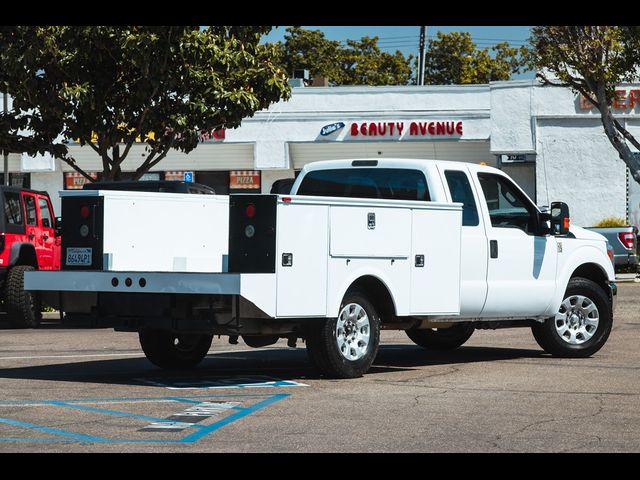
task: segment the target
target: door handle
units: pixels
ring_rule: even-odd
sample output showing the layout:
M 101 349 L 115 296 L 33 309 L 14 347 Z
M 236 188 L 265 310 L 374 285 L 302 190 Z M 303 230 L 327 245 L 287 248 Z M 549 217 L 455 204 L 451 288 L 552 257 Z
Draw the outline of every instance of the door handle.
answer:
M 43 237 L 42 237 L 45 242 L 49 239 L 49 236 L 45 234 L 44 233 Z
M 498 241 L 496 240 L 490 240 L 490 258 L 498 258 Z
M 33 233 L 29 233 L 28 235 L 28 239 L 31 241 L 33 241 L 35 237 L 35 234 Z

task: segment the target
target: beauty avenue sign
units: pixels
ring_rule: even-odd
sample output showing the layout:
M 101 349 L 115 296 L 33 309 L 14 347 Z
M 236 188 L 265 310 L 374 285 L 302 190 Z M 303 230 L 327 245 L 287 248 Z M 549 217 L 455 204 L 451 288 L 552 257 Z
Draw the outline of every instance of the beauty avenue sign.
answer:
M 415 121 L 407 122 L 403 121 L 371 122 L 355 122 L 350 124 L 349 135 L 352 138 L 375 137 L 402 139 L 433 137 L 460 137 L 463 133 L 463 121 L 454 121 L 444 120 L 442 121 Z

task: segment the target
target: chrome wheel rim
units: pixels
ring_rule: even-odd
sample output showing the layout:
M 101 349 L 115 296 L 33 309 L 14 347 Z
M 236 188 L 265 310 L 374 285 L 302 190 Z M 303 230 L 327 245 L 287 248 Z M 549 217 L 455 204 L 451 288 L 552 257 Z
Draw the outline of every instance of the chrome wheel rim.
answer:
M 359 304 L 351 303 L 344 306 L 341 310 L 336 323 L 336 342 L 339 351 L 344 358 L 350 361 L 357 361 L 365 356 L 369 348 L 370 330 L 370 322 L 367 314 L 364 308 Z
M 558 312 L 555 317 L 555 327 L 558 334 L 563 341 L 573 345 L 580 345 L 590 340 L 597 330 L 599 322 L 599 312 L 597 307 L 593 301 L 589 298 L 581 295 L 573 295 L 566 298 L 562 303 Z

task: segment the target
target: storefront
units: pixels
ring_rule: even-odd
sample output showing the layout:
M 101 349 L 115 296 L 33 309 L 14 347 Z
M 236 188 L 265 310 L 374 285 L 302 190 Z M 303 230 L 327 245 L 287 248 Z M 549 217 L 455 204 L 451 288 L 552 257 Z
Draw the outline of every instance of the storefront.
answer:
M 316 87 L 294 88 L 290 101 L 279 103 L 244 120 L 241 127 L 218 134 L 204 135 L 199 146 L 187 155 L 174 150 L 146 176 L 150 179 L 186 179 L 211 186 L 222 194 L 238 192 L 269 192 L 274 181 L 292 177 L 306 164 L 317 160 L 347 158 L 408 158 L 448 160 L 481 163 L 501 168 L 514 178 L 539 205 L 547 205 L 552 201 L 565 201 L 570 205 L 575 224 L 590 225 L 606 216 L 640 218 L 640 201 L 635 201 L 636 207 L 627 204 L 628 193 L 626 168 L 604 135 L 598 113 L 568 89 L 539 86 L 535 80 L 493 82 L 489 85 L 361 87 Z M 27 175 L 32 188 L 47 190 L 55 196 L 55 190 L 78 187 L 80 183 L 72 168 L 57 161 L 50 162 L 45 169 L 35 161 L 11 161 L 12 173 Z M 618 116 L 631 132 L 640 138 L 640 85 L 622 85 L 615 106 Z M 101 161 L 91 148 L 71 145 L 72 153 L 82 168 L 97 175 L 101 169 Z M 133 172 L 143 159 L 144 144 L 136 144 L 123 164 L 123 172 Z

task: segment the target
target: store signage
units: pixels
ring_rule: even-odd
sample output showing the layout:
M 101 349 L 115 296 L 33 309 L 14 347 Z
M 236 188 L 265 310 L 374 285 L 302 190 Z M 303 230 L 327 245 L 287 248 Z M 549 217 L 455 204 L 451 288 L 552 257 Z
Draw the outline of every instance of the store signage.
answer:
M 82 189 L 83 185 L 90 182 L 88 179 L 79 173 L 75 172 L 68 172 L 64 174 L 65 178 L 65 189 Z M 93 180 L 97 180 L 97 173 L 93 172 L 88 172 L 88 174 Z
M 325 126 L 321 128 L 320 135 L 325 136 L 329 135 L 332 133 L 345 127 L 345 123 L 343 122 L 338 122 L 336 123 L 330 124 Z
M 612 109 L 623 109 L 621 110 L 633 109 L 640 104 L 640 89 L 615 89 L 612 105 Z M 579 94 L 579 106 L 580 110 L 589 110 L 597 108 L 588 99 L 581 94 Z
M 184 182 L 189 183 L 193 183 L 194 181 L 194 175 L 193 171 L 185 171 L 183 175 L 183 178 Z
M 414 121 L 410 122 L 355 122 L 350 125 L 350 133 L 352 137 L 417 137 L 440 136 L 458 136 L 463 134 L 463 121 L 431 121 L 419 122 Z
M 230 176 L 229 189 L 261 189 L 261 180 L 260 171 L 231 171 Z

